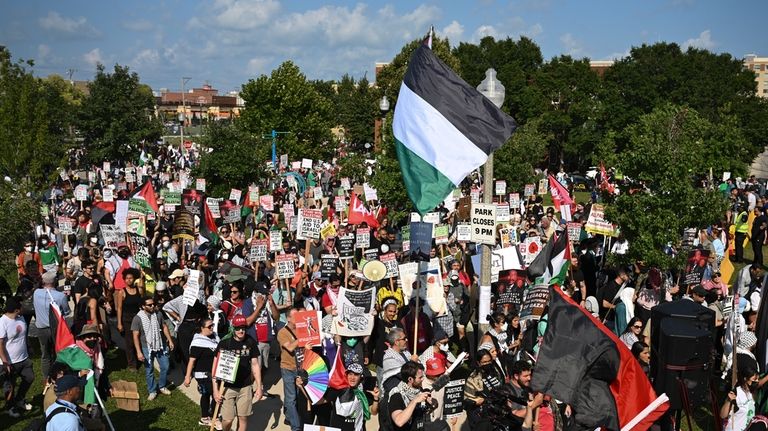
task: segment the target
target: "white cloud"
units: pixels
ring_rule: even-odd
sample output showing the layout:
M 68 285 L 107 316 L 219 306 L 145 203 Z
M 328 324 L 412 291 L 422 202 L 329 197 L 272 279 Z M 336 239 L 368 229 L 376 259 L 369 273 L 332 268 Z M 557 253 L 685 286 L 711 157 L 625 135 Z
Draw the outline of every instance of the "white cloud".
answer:
M 137 20 L 123 21 L 122 26 L 125 29 L 137 32 L 144 32 L 153 30 L 155 28 L 155 24 L 148 20 L 142 19 L 135 19 Z
M 134 67 L 149 66 L 156 64 L 160 59 L 160 55 L 157 50 L 153 49 L 144 49 L 139 52 L 133 59 L 131 63 Z
M 100 36 L 100 32 L 88 23 L 86 17 L 70 18 L 65 17 L 54 11 L 49 11 L 47 16 L 40 18 L 38 22 L 41 28 L 64 35 L 73 36 L 79 36 L 88 38 Z
M 37 55 L 37 60 L 40 61 L 44 61 L 50 55 L 51 51 L 51 47 L 45 44 L 40 44 L 39 46 L 38 44 Z
M 584 56 L 584 50 L 581 41 L 577 40 L 571 33 L 565 33 L 559 38 L 563 46 L 565 53 L 573 57 L 579 57 Z
M 710 30 L 705 30 L 696 38 L 691 38 L 685 41 L 682 45 L 682 49 L 686 50 L 690 47 L 710 50 L 714 49 L 718 44 L 712 39 Z
M 459 42 L 463 40 L 464 30 L 464 26 L 454 19 L 449 25 L 445 27 L 440 31 L 439 35 L 443 37 L 447 37 L 453 46 L 457 46 Z
M 243 30 L 255 29 L 264 25 L 272 20 L 280 9 L 280 3 L 276 0 L 216 0 L 213 5 L 214 16 L 213 17 L 213 23 L 224 28 Z M 208 22 L 207 18 L 203 22 Z
M 247 64 L 246 69 L 250 75 L 260 75 L 269 73 L 268 67 L 271 62 L 271 59 L 262 57 L 257 57 L 249 60 Z
M 104 59 L 103 61 L 102 55 L 99 48 L 96 48 L 84 54 L 83 54 L 82 58 L 86 63 L 95 68 L 98 63 L 104 64 Z
M 483 38 L 487 36 L 491 36 L 495 39 L 499 39 L 500 34 L 499 33 L 494 26 L 490 25 L 481 25 L 476 29 L 472 38 L 473 41 L 479 41 Z

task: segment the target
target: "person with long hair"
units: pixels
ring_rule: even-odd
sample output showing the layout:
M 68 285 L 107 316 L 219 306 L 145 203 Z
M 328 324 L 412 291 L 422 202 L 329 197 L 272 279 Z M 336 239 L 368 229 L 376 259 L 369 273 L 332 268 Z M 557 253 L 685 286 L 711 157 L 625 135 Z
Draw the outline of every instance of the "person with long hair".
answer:
M 739 371 L 737 378 L 737 386 L 728 393 L 720 411 L 720 418 L 725 420 L 724 430 L 743 431 L 745 430 L 755 414 L 755 399 L 752 393 L 758 390 L 759 378 L 757 371 L 751 368 L 744 368 Z
M 508 350 L 507 340 L 508 334 L 507 336 L 508 325 L 506 321 L 508 317 L 503 313 L 497 312 L 488 316 L 488 322 L 490 326 L 489 330 L 484 334 L 480 341 L 480 345 L 487 343 L 492 343 L 501 357 Z
M 464 396 L 467 401 L 467 419 L 471 428 L 482 421 L 481 407 L 485 401 L 484 397 L 493 389 L 499 387 L 504 384 L 503 378 L 499 375 L 491 353 L 487 350 L 481 348 L 477 352 L 477 361 L 478 367 L 474 369 L 465 382 L 464 391 Z
M 201 395 L 200 399 L 201 417 L 199 421 L 199 425 L 210 426 L 211 421 L 217 421 L 217 428 L 221 430 L 220 423 L 217 418 L 212 418 L 212 404 L 213 390 L 212 381 L 210 373 L 212 369 L 214 359 L 214 355 L 217 345 L 217 339 L 214 329 L 214 322 L 210 319 L 201 319 L 193 337 L 189 350 L 189 359 L 186 370 L 184 385 L 189 388 L 193 375 L 197 383 L 198 391 Z
M 632 345 L 630 349 L 635 359 L 640 363 L 641 367 L 646 375 L 650 380 L 650 350 L 649 346 L 645 343 L 641 341 L 637 341 Z
M 632 317 L 626 327 L 619 337 L 623 343 L 628 347 L 626 348 L 632 349 L 633 344 L 641 340 L 641 335 L 643 327 L 642 321 L 637 317 Z

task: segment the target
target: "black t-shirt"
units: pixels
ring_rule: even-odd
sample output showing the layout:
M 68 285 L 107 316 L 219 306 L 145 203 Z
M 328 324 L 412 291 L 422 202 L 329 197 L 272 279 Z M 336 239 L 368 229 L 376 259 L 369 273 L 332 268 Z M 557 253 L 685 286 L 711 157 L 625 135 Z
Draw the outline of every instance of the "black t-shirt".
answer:
M 598 293 L 598 298 L 595 298 L 599 301 L 600 314 L 600 318 L 604 320 L 609 309 L 603 306 L 603 300 L 608 302 L 612 302 L 618 293 L 621 285 L 616 282 L 615 279 L 611 279 Z M 614 320 L 613 318 L 608 320 Z M 613 316 L 613 313 L 610 315 Z
M 251 359 L 258 358 L 259 356 L 258 343 L 248 336 L 241 341 L 237 341 L 234 337 L 221 341 L 218 346 L 215 355 L 222 350 L 232 351 L 240 357 L 234 383 L 225 383 L 225 387 L 240 388 L 253 384 L 253 378 L 251 370 Z
M 74 297 L 75 294 L 86 295 L 90 287 L 94 282 L 94 280 L 89 278 L 85 276 L 80 276 L 76 280 L 71 292 Z
M 425 425 L 426 411 L 419 405 L 417 405 L 409 421 L 405 423 L 403 427 L 399 427 L 393 422 L 393 429 L 396 431 L 414 431 L 423 430 Z M 402 398 L 401 394 L 398 393 L 391 396 L 389 400 L 389 414 L 399 410 L 405 410 L 407 406 Z
M 212 368 L 215 355 L 214 351 L 209 348 L 194 346 L 190 347 L 190 357 L 196 359 L 194 367 L 194 372 L 204 372 L 210 375 Z
M 356 419 L 353 417 L 346 417 L 338 415 L 336 411 L 336 401 L 338 400 L 343 403 L 353 401 L 356 396 L 351 389 L 337 390 L 329 388 L 323 398 L 325 398 L 332 406 L 329 426 L 341 429 L 341 431 L 355 431 L 355 423 Z M 365 393 L 369 407 L 373 404 L 373 397 L 371 393 L 366 391 Z M 363 421 L 363 429 L 365 429 L 365 421 Z

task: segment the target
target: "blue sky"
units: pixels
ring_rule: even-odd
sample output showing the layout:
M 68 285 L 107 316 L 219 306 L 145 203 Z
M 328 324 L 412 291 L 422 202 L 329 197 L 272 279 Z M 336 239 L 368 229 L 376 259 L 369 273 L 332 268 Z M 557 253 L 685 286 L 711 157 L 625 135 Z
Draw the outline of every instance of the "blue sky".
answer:
M 155 88 L 179 89 L 181 76 L 191 77 L 190 85 L 198 86 L 207 81 L 221 91 L 237 90 L 247 80 L 269 72 L 286 59 L 294 61 L 310 79 L 339 79 L 345 72 L 359 79 L 366 71 L 371 79 L 376 61 L 389 61 L 408 42 L 424 34 L 431 24 L 439 35 L 448 36 L 452 44 L 477 41 L 486 34 L 498 38 L 528 36 L 540 46 L 546 59 L 563 53 L 597 60 L 626 56 L 631 46 L 664 41 L 729 53 L 740 59 L 749 52 L 768 57 L 768 0 L 719 1 L 713 0 L 558 0 L 399 1 L 382 2 L 246 0 L 187 1 L 175 0 L 85 1 L 4 0 L 0 17 L 0 45 L 8 46 L 15 58 L 35 59 L 37 75 L 57 73 L 66 76 L 68 69 L 75 69 L 74 79 L 92 79 L 97 61 L 111 67 L 115 62 L 129 66 L 140 74 L 142 81 Z

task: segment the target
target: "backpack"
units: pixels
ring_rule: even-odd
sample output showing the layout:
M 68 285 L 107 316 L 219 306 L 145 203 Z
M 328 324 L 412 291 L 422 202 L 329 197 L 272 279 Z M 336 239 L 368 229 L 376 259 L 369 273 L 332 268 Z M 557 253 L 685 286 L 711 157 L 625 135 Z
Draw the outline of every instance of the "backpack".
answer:
M 382 383 L 383 390 L 380 396 L 378 420 L 379 418 L 379 429 L 382 431 L 390 431 L 394 430 L 394 424 L 391 419 L 391 414 L 389 411 L 388 400 L 389 394 L 401 381 L 399 375 L 395 375 L 390 377 Z
M 58 414 L 62 413 L 66 413 L 75 414 L 72 410 L 64 406 L 60 406 L 55 409 L 49 414 L 41 418 L 37 418 L 33 419 L 30 423 L 23 431 L 45 431 L 48 423 L 52 418 Z

